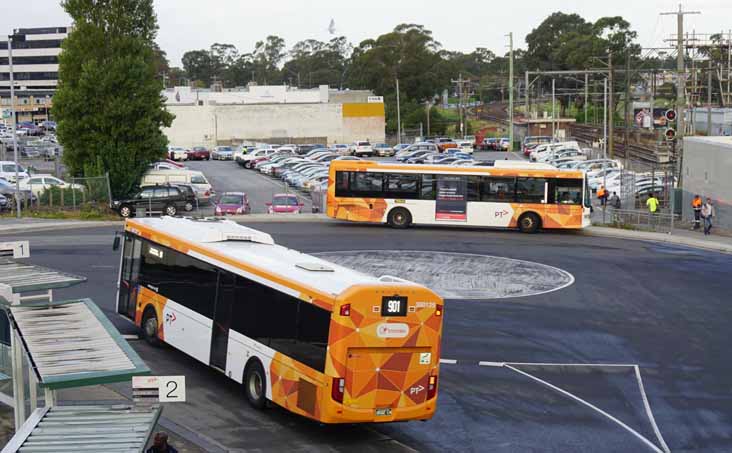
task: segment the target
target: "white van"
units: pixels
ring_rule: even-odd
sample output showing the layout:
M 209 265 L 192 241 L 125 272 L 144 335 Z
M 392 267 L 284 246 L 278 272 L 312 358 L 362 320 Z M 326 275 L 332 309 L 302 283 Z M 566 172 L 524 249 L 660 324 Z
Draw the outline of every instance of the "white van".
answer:
M 196 190 L 196 196 L 200 202 L 204 203 L 208 202 L 215 193 L 213 188 L 203 173 L 199 171 L 187 170 L 169 170 L 150 170 L 144 175 L 140 184 L 142 186 L 146 186 L 160 184 L 171 184 L 180 183 L 189 184 Z
M 15 170 L 16 172 L 15 162 L 11 161 L 0 161 L 0 178 L 15 184 L 16 178 Z M 18 164 L 18 178 L 21 180 L 28 178 L 29 174 L 25 168 Z

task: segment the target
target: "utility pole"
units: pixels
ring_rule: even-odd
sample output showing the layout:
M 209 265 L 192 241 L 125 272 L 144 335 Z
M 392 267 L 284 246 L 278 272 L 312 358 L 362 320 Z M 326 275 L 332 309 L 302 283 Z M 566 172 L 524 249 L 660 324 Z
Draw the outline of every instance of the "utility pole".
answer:
M 512 153 L 514 144 L 514 129 L 513 125 L 514 111 L 514 79 L 513 40 L 513 35 L 511 31 L 508 36 L 509 36 L 509 116 L 509 126 L 509 144 L 508 151 Z
M 556 129 L 555 123 L 556 119 L 556 114 L 555 93 L 555 80 L 553 77 L 552 82 L 552 139 L 556 139 L 556 133 L 555 129 Z
M 426 114 L 427 130 L 427 136 L 431 136 L 430 125 L 430 112 L 432 105 L 431 101 L 427 101 L 426 105 L 426 109 L 427 115 Z
M 712 136 L 712 60 L 710 55 L 708 66 L 708 73 L 707 96 L 707 136 Z
M 585 82 L 584 89 L 585 87 L 584 98 L 584 121 L 586 125 L 588 121 L 588 102 L 589 86 L 588 88 L 589 80 L 589 76 L 586 72 L 585 77 Z
M 604 92 L 603 99 L 603 156 L 606 160 L 607 156 L 608 142 L 607 105 L 608 79 L 605 77 L 603 87 Z
M 460 72 L 458 80 L 451 80 L 451 84 L 452 83 L 457 85 L 458 97 L 458 106 L 460 135 L 464 137 L 464 124 L 465 118 L 463 107 L 463 97 L 465 92 L 464 85 L 470 81 L 462 79 L 462 75 Z
M 654 70 L 652 73 L 651 85 L 650 90 L 650 102 L 649 100 L 650 108 L 650 115 L 651 119 L 650 124 L 650 129 L 652 132 L 655 128 L 655 120 L 654 109 L 655 95 L 656 73 Z
M 9 78 L 10 86 L 10 99 L 12 119 L 12 125 L 14 156 L 15 174 L 16 190 L 15 194 L 16 208 L 16 216 L 19 220 L 21 217 L 21 206 L 18 167 L 19 167 L 18 158 L 17 127 L 17 120 L 15 104 L 14 81 L 12 46 L 13 35 L 9 35 L 8 40 Z
M 529 94 L 529 75 L 528 70 L 525 74 L 525 115 L 527 122 L 531 117 L 530 113 Z
M 624 139 L 625 155 L 626 161 L 629 157 L 629 149 L 630 129 L 632 124 L 631 117 L 631 103 L 632 99 L 631 92 L 631 83 L 630 79 L 631 75 L 630 68 L 630 55 L 629 48 L 626 46 L 625 59 L 625 111 L 624 120 L 625 124 L 624 133 Z
M 613 66 L 612 59 L 613 53 L 609 51 L 608 64 L 609 69 L 608 79 L 608 87 L 609 91 L 608 104 L 609 109 L 608 116 L 608 147 L 610 159 L 614 159 L 614 95 L 613 97 L 614 88 Z
M 401 144 L 401 128 L 400 105 L 400 100 L 399 81 L 397 76 L 396 81 L 396 88 L 397 110 L 397 124 L 398 140 L 398 144 Z

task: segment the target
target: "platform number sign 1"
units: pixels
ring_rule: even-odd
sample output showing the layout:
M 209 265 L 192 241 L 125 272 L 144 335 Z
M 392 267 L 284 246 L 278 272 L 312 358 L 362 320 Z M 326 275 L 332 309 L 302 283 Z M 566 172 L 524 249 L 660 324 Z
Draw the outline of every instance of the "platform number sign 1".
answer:
M 382 299 L 382 303 L 381 312 L 382 316 L 405 316 L 407 312 L 407 297 L 397 296 L 384 296 Z

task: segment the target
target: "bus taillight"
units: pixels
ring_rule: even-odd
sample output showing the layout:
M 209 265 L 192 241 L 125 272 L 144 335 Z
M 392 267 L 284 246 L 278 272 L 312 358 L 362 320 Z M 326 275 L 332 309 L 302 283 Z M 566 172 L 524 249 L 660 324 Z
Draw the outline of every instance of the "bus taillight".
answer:
M 443 311 L 443 306 L 441 305 L 436 305 L 435 316 L 441 316 Z
M 343 316 L 350 316 L 350 304 L 345 304 L 340 307 L 340 315 Z
M 333 400 L 337 402 L 342 403 L 343 402 L 345 386 L 345 378 L 340 378 L 334 377 L 332 381 L 332 388 L 331 395 Z
M 437 389 L 437 376 L 430 376 L 429 379 L 428 384 L 427 395 L 427 399 L 431 399 L 435 397 Z

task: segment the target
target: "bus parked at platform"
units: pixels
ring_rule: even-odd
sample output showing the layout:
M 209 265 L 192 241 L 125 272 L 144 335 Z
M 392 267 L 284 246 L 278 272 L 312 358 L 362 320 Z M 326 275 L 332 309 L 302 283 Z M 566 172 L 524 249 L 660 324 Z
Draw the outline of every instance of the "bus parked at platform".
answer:
M 327 216 L 349 221 L 384 223 L 396 228 L 405 228 L 411 225 L 439 225 L 517 228 L 524 232 L 532 233 L 542 229 L 580 229 L 590 225 L 591 200 L 583 171 L 559 170 L 547 164 L 503 160 L 480 166 L 413 165 L 368 161 L 334 161 L 330 163 L 329 183 L 327 198 Z
M 164 217 L 126 220 L 118 288 L 117 311 L 140 327 L 142 336 L 152 345 L 166 343 L 240 383 L 249 402 L 261 410 L 268 399 L 290 411 L 323 423 L 387 422 L 430 419 L 436 410 L 443 311 L 443 300 L 436 294 L 423 286 L 394 277 L 373 277 L 276 244 L 270 235 L 226 220 Z

